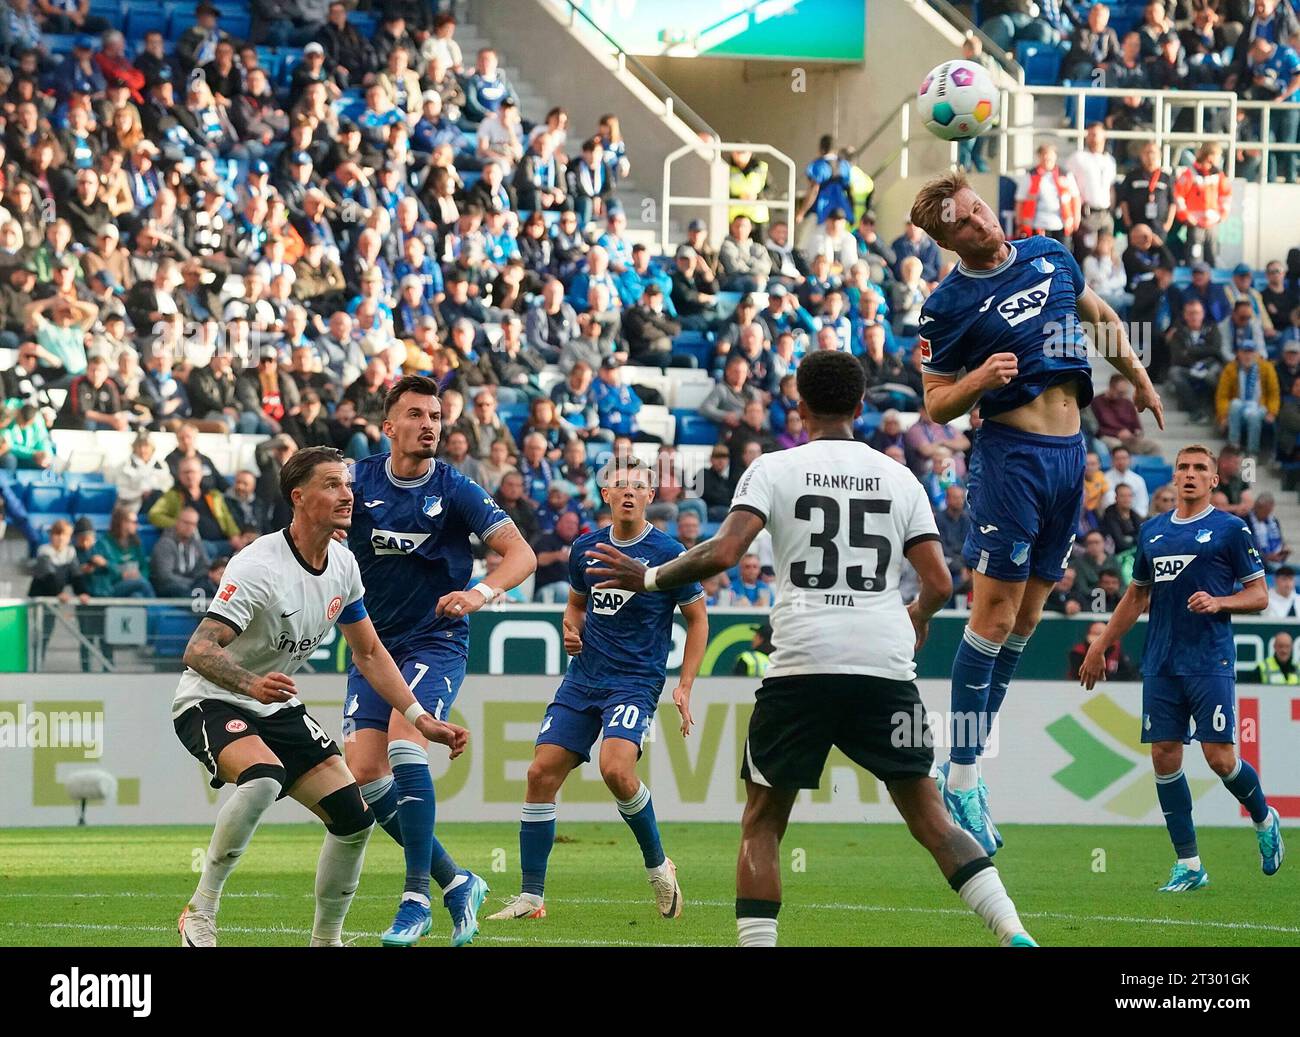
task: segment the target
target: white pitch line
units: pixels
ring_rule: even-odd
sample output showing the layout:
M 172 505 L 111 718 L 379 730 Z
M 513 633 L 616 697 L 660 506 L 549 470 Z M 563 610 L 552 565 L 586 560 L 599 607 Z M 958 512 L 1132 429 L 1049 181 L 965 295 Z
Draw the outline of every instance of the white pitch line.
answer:
M 1094 915 L 1051 912 L 1021 912 L 1021 918 L 1036 918 L 1076 922 L 1101 922 L 1125 924 L 1182 926 L 1281 933 L 1300 933 L 1300 927 L 1212 920 L 1160 918 L 1136 916 Z M 801 909 L 871 913 L 902 913 L 932 915 L 971 916 L 966 909 L 832 903 L 796 903 L 791 905 Z M 0 893 L 0 899 L 18 898 L 35 899 L 101 899 L 109 897 L 178 900 L 177 896 L 161 893 L 139 893 L 120 891 L 104 894 L 40 893 Z M 223 893 L 223 899 L 312 899 L 312 893 L 298 895 L 270 892 Z M 629 900 L 593 898 L 555 899 L 556 905 L 597 906 L 627 906 Z M 713 908 L 732 908 L 735 901 L 711 901 L 687 900 L 688 905 Z M 392 900 L 388 894 L 358 894 L 355 900 Z M 27 924 L 0 921 L 0 925 Z M 249 932 L 270 931 L 250 929 Z
M 717 945 L 695 942 L 690 943 L 670 942 L 642 942 L 618 939 L 595 941 L 552 936 L 541 934 L 532 939 L 525 937 L 493 935 L 480 932 L 475 941 L 517 944 L 591 946 L 657 947 L 708 947 Z M 53 929 L 102 932 L 173 933 L 173 925 L 146 926 L 138 925 L 63 923 L 44 923 L 0 920 L 0 927 L 32 929 Z M 287 927 L 264 927 L 222 926 L 219 932 L 260 935 L 294 935 L 309 938 L 310 930 Z M 356 932 L 348 931 L 343 934 L 351 940 L 363 938 L 379 939 L 382 934 L 377 932 Z

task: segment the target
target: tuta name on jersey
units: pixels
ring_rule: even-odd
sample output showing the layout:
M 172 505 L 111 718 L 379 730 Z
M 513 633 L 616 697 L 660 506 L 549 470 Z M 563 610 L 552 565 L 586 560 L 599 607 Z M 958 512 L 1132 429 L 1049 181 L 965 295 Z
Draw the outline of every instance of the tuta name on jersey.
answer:
M 816 472 L 807 472 L 805 476 L 806 486 L 822 489 L 836 489 L 851 490 L 861 492 L 878 492 L 880 487 L 880 478 L 845 474 L 827 474 Z

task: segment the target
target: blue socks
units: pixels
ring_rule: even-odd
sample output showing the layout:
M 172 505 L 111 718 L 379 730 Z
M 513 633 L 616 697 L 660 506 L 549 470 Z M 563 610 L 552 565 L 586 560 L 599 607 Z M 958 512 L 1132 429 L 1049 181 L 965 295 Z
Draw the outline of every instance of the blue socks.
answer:
M 361 786 L 360 790 L 364 800 L 370 806 L 378 824 L 399 846 L 403 844 L 403 840 L 397 804 L 398 796 L 393 775 L 387 775 Z
M 544 892 L 545 879 L 548 859 L 555 839 L 556 819 L 556 805 L 552 803 L 539 804 L 525 802 L 522 807 L 520 834 L 520 856 L 522 876 L 521 892 L 541 897 Z
M 665 857 L 662 847 L 650 793 L 647 787 L 642 782 L 637 792 L 631 799 L 624 801 L 617 801 L 618 810 L 635 835 L 643 854 L 644 861 L 646 868 L 656 868 L 663 864 Z
M 999 657 L 1002 646 L 975 633 L 967 625 L 953 662 L 951 681 L 950 760 L 953 765 L 974 766 L 980 746 L 987 731 L 987 709 L 995 664 Z
M 388 751 L 393 777 L 396 806 L 407 869 L 405 891 L 429 897 L 431 875 L 441 889 L 451 884 L 457 875 L 457 866 L 433 834 L 436 812 L 436 799 L 426 751 L 414 742 L 399 740 L 390 743 Z
M 1235 769 L 1228 775 L 1222 778 L 1223 784 L 1247 809 L 1253 822 L 1258 825 L 1269 820 L 1268 806 L 1257 773 L 1250 764 L 1238 758 Z
M 1182 768 L 1171 775 L 1155 775 L 1157 794 L 1167 828 L 1177 856 L 1181 861 L 1198 857 L 1197 841 L 1192 816 L 1192 796 Z
M 1019 664 L 1029 637 L 1011 633 L 1002 646 L 995 660 L 986 705 L 986 719 L 978 732 L 979 742 L 977 754 L 982 755 L 996 716 L 1006 696 L 1010 683 Z

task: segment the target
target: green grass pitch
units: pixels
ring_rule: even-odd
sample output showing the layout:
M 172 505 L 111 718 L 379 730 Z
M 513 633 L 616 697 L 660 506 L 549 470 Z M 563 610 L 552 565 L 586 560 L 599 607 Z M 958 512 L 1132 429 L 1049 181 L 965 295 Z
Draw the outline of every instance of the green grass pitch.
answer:
M 996 864 L 1029 929 L 1043 945 L 1126 946 L 1240 946 L 1300 944 L 1298 864 L 1288 864 L 1273 878 L 1263 877 L 1250 826 L 1200 831 L 1201 854 L 1212 879 L 1209 888 L 1188 895 L 1157 894 L 1173 860 L 1164 831 L 1154 827 L 1008 826 Z M 175 919 L 191 892 L 209 829 L 198 826 L 0 830 L 0 945 L 73 946 L 176 945 Z M 548 874 L 547 919 L 540 921 L 484 922 L 475 946 L 734 945 L 734 862 L 739 834 L 736 824 L 665 823 L 664 846 L 677 863 L 687 909 L 675 923 L 657 917 L 634 840 L 623 823 L 561 823 Z M 794 824 L 783 843 L 784 902 L 779 937 L 784 945 L 994 946 L 993 938 L 965 908 L 901 825 Z M 225 891 L 219 920 L 222 945 L 304 945 L 312 919 L 312 878 L 322 836 L 319 824 L 262 827 Z M 439 836 L 460 863 L 481 873 L 492 886 L 483 917 L 519 888 L 517 823 L 458 823 L 439 826 Z M 400 850 L 376 830 L 344 938 L 377 947 L 379 933 L 390 923 L 404 874 Z M 434 931 L 420 946 L 443 947 L 450 931 L 448 916 L 436 909 Z

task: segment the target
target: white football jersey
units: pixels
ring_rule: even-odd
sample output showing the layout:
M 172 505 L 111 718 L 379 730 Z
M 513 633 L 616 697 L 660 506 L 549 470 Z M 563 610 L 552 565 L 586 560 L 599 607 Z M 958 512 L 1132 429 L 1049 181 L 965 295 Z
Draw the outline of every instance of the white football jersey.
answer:
M 898 589 L 905 551 L 921 540 L 939 540 L 934 515 L 924 489 L 908 468 L 859 441 L 819 439 L 799 447 L 761 455 L 741 476 L 731 506 L 761 515 L 772 537 L 776 572 L 776 602 L 771 614 L 773 652 L 766 676 L 781 677 L 799 674 L 865 674 L 896 680 L 913 680 L 915 632 Z
M 238 633 L 225 649 L 242 668 L 260 676 L 276 671 L 290 676 L 308 659 L 346 608 L 362 600 L 364 589 L 356 560 L 344 544 L 330 540 L 324 570 L 311 569 L 290 540 L 287 529 L 262 536 L 232 557 L 206 615 L 230 626 Z M 268 716 L 283 708 L 300 704 L 296 697 L 282 703 L 266 704 L 216 685 L 187 667 L 182 675 L 172 707 L 173 719 L 199 701 L 213 699 L 229 703 L 260 716 Z

